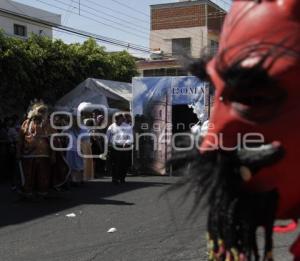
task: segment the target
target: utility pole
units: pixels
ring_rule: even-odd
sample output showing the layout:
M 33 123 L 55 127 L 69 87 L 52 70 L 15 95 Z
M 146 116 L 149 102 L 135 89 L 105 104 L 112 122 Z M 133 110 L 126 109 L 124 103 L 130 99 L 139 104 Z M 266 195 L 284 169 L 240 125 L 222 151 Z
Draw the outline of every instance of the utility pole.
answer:
M 79 0 L 79 15 L 81 15 L 81 0 Z

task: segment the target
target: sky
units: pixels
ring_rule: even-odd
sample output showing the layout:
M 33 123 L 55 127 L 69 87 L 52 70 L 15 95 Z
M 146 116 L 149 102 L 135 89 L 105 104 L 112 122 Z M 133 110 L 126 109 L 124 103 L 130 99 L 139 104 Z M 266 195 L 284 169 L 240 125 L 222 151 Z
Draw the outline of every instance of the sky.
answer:
M 150 5 L 155 4 L 160 4 L 174 2 L 178 0 L 13 0 L 28 5 L 62 15 L 62 25 L 67 26 L 103 36 L 120 40 L 149 48 L 150 14 Z M 54 37 L 61 39 L 67 43 L 82 42 L 87 39 L 62 32 L 54 32 Z M 228 11 L 230 0 L 212 0 Z M 106 51 L 118 51 L 124 48 L 98 43 L 106 47 Z M 128 51 L 134 55 L 145 57 L 146 54 L 133 50 Z M 79 10 L 79 1 L 80 3 L 80 13 Z

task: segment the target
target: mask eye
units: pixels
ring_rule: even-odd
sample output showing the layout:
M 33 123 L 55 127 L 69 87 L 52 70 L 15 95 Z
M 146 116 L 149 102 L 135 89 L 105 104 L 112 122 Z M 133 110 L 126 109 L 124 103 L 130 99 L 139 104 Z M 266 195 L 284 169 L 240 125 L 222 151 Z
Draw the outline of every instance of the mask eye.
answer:
M 243 64 L 244 59 L 240 59 L 238 63 L 233 63 L 231 66 L 219 69 L 219 73 L 225 83 L 225 87 L 222 94 L 223 102 L 231 106 L 234 112 L 235 112 L 247 120 L 251 121 L 264 123 L 274 118 L 277 114 L 286 96 L 285 91 L 277 85 L 277 82 L 269 74 L 268 70 L 263 67 L 263 62 L 260 62 L 251 67 L 244 67 Z
M 277 102 L 278 98 L 277 95 L 273 95 L 270 93 L 266 93 L 254 90 L 253 91 L 247 92 L 243 92 L 239 93 L 239 91 L 237 91 L 230 96 L 228 97 L 229 101 L 232 101 L 240 103 L 250 107 L 262 107 L 266 106 L 275 102 Z
M 251 89 L 247 88 L 245 89 L 241 87 L 239 88 L 237 87 L 229 91 L 224 97 L 226 97 L 225 102 L 229 104 L 236 113 L 248 120 L 258 122 L 266 122 L 274 118 L 277 114 L 286 96 L 284 91 L 280 88 L 276 87 L 257 87 L 253 86 Z

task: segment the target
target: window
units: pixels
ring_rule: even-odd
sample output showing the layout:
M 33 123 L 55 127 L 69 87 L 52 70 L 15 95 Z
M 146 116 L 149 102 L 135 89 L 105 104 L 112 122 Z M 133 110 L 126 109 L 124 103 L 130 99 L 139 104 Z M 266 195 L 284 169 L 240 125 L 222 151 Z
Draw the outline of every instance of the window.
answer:
M 26 26 L 15 24 L 14 25 L 14 34 L 19 36 L 26 37 L 27 35 L 27 31 Z
M 179 68 L 161 68 L 163 69 L 158 69 L 144 70 L 143 72 L 143 76 L 145 77 L 162 76 L 186 76 L 187 74 L 186 72 Z
M 178 38 L 176 39 L 172 39 L 172 55 L 176 55 L 184 53 L 190 55 L 191 53 L 191 38 Z
M 212 55 L 216 54 L 218 50 L 219 46 L 219 43 L 217 41 L 211 40 L 210 41 L 210 50 Z
M 166 76 L 176 76 L 176 72 L 177 72 L 176 68 L 167 68 L 166 71 Z

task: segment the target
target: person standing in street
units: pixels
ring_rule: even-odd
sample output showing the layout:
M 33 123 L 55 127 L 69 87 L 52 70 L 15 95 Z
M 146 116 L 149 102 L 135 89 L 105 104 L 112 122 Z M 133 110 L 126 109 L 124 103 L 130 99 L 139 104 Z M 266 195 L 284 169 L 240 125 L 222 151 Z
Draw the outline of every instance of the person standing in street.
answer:
M 38 196 L 44 197 L 47 196 L 50 185 L 51 167 L 51 162 L 54 158 L 54 153 L 50 146 L 50 137 L 54 132 L 49 123 L 48 118 L 48 107 L 41 101 L 33 104 L 28 113 L 28 117 L 24 122 L 20 130 L 20 137 L 17 149 L 17 159 L 21 160 L 22 178 L 22 189 L 23 195 L 27 198 L 32 198 L 36 189 L 36 191 Z
M 100 155 L 104 153 L 105 151 L 105 136 L 106 132 L 105 128 L 102 128 L 103 123 L 105 119 L 104 114 L 102 111 L 98 110 L 94 110 L 93 113 L 93 120 L 94 118 L 96 128 L 92 130 L 91 131 L 91 135 L 92 149 L 93 155 L 99 155 L 99 158 L 94 158 L 94 163 L 95 177 L 99 178 L 100 177 L 104 176 L 105 172 L 105 161 L 101 159 L 100 160 Z
M 132 150 L 133 140 L 133 135 L 132 126 L 125 121 L 125 117 L 121 114 L 117 114 L 115 117 L 115 122 L 109 126 L 107 132 L 107 136 L 109 147 L 109 152 L 108 163 L 110 167 L 111 177 L 112 175 L 112 181 L 114 184 L 125 183 L 126 175 L 130 164 L 128 155 L 130 155 Z

